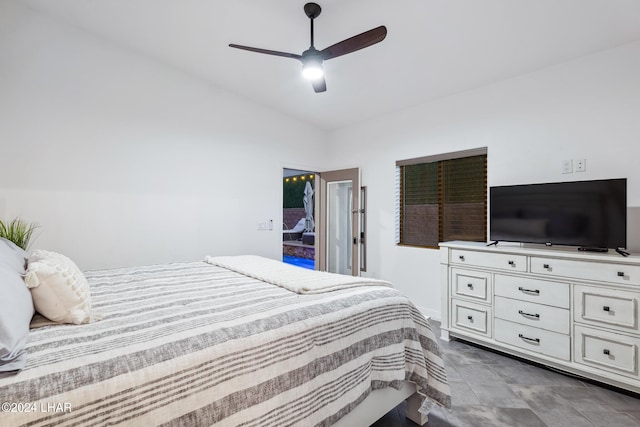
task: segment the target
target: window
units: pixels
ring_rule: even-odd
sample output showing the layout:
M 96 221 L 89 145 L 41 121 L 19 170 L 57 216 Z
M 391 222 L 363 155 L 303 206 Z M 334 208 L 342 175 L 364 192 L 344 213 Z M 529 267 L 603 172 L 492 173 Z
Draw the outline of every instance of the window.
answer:
M 486 241 L 487 211 L 487 147 L 477 149 L 406 160 L 396 162 L 396 240 L 397 244 L 436 248 L 439 242 L 453 240 L 476 241 Z

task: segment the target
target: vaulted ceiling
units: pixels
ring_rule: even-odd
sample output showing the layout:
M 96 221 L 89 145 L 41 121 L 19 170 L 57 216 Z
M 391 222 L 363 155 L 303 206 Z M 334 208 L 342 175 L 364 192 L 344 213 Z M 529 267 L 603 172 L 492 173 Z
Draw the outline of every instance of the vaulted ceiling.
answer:
M 300 54 L 309 47 L 309 21 L 302 9 L 306 1 L 292 0 L 40 0 L 24 0 L 28 6 L 122 46 L 176 67 L 244 97 L 324 129 L 332 130 L 436 99 L 507 79 L 640 39 L 640 0 L 407 0 L 393 1 L 371 0 L 318 0 L 323 12 L 315 21 L 315 46 L 319 49 L 384 24 L 389 32 L 384 42 L 324 63 L 328 91 L 316 94 L 301 74 L 301 64 L 295 60 L 232 49 L 227 44 L 233 43 Z

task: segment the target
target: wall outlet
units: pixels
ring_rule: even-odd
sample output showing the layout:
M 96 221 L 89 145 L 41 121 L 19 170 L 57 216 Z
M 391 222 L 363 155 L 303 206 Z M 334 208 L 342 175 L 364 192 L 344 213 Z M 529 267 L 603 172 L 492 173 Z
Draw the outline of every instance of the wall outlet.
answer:
M 562 173 L 565 174 L 572 173 L 573 171 L 573 164 L 572 160 L 563 160 L 562 163 Z
M 585 172 L 586 170 L 586 159 L 578 159 L 574 162 L 576 162 L 576 172 Z

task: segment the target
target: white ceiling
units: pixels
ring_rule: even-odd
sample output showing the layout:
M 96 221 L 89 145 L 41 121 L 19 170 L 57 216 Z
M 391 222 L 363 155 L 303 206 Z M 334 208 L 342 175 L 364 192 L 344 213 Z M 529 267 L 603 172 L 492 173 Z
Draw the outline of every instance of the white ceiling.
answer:
M 558 63 L 640 39 L 640 0 L 407 0 L 393 1 L 371 0 L 319 0 L 323 13 L 315 21 L 315 45 L 318 50 L 382 24 L 388 28 L 387 39 L 372 47 L 324 62 L 328 91 L 317 95 L 301 75 L 301 64 L 295 60 L 232 49 L 227 44 L 233 43 L 300 54 L 309 47 L 309 21 L 302 9 L 306 1 L 287 0 L 25 0 L 30 6 L 88 31 L 199 76 L 216 85 L 321 128 L 329 130 L 343 127 L 411 106 L 527 73 Z

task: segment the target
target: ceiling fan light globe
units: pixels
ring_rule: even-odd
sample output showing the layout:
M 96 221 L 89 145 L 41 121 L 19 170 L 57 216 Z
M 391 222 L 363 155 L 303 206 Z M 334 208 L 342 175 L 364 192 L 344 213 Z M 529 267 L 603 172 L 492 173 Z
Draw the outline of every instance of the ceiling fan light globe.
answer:
M 302 72 L 303 76 L 307 79 L 312 80 L 316 80 L 322 78 L 324 74 L 322 66 L 322 61 L 315 58 L 308 58 L 303 62 Z
M 309 67 L 304 67 L 302 72 L 304 77 L 309 80 L 315 80 L 319 79 L 323 77 L 323 71 L 322 67 L 318 66 L 311 66 Z

